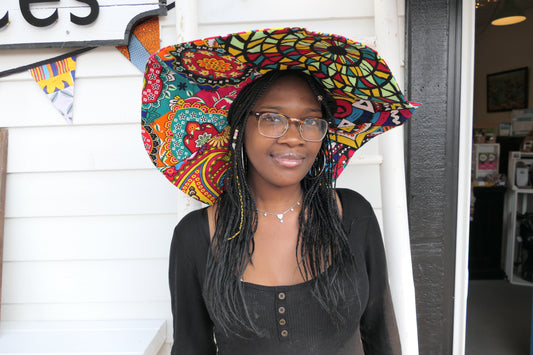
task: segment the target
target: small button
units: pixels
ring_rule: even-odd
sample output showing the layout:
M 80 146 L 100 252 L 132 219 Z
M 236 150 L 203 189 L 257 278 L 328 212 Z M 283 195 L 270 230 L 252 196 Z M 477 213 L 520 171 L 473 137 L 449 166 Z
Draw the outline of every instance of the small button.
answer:
M 279 324 L 282 326 L 284 326 L 286 324 L 286 320 L 282 318 L 282 319 L 279 320 Z
M 285 307 L 280 307 L 279 306 L 278 311 L 280 314 L 284 314 L 286 310 L 285 311 Z
M 278 297 L 280 300 L 284 300 L 286 298 L 286 294 L 282 292 L 281 291 L 278 295 Z
M 286 330 L 282 330 L 281 332 L 281 336 L 283 337 L 287 337 L 288 335 L 288 331 Z

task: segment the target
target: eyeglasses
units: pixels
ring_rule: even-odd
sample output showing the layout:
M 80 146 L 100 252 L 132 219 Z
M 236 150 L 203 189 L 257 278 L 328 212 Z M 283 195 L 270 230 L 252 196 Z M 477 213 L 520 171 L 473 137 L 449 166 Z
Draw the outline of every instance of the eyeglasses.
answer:
M 270 112 L 255 112 L 253 111 L 249 113 L 258 119 L 258 128 L 261 135 L 271 138 L 278 138 L 284 135 L 289 128 L 290 122 L 293 121 L 298 123 L 299 132 L 302 139 L 312 142 L 320 142 L 325 136 L 328 129 L 328 124 L 326 120 L 317 117 L 307 118 L 302 120 L 295 118 L 291 118 L 283 114 Z

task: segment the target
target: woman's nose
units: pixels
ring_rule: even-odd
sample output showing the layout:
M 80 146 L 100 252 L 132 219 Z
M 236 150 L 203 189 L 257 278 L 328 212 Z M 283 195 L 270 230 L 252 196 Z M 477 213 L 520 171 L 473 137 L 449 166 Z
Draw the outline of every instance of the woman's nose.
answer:
M 283 135 L 277 140 L 281 143 L 285 143 L 293 145 L 301 144 L 305 142 L 301 136 L 299 129 L 300 125 L 300 120 L 296 119 L 291 119 L 289 122 L 289 126 L 287 130 L 284 135 Z

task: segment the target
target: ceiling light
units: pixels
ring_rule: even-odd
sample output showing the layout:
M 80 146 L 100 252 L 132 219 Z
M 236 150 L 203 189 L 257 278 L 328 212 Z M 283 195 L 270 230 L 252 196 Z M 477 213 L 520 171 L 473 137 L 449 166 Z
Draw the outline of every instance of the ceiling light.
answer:
M 492 25 L 499 26 L 510 25 L 522 22 L 522 21 L 526 20 L 526 17 L 522 11 L 515 5 L 514 0 L 503 0 L 502 3 L 501 8 L 497 11 L 496 15 L 491 22 Z

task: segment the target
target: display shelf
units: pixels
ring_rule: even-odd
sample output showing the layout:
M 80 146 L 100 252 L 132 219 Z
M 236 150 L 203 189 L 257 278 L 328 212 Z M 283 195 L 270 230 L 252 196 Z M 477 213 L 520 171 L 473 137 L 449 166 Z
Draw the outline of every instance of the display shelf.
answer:
M 517 185 L 521 185 L 520 183 L 517 184 L 517 165 L 520 164 L 530 169 L 533 167 L 533 153 L 529 152 L 522 152 L 510 151 L 508 158 L 508 177 L 507 181 L 509 187 L 513 187 L 518 188 L 522 190 L 528 190 L 528 188 L 533 189 L 533 185 L 531 181 L 528 181 L 521 186 L 519 188 Z
M 529 287 L 533 286 L 533 282 L 528 281 L 523 279 L 519 274 L 514 273 L 513 278 L 513 284 L 523 286 L 529 286 Z
M 533 154 L 529 153 L 513 152 L 509 152 L 509 165 L 508 170 L 509 174 L 508 187 L 505 194 L 503 218 L 504 232 L 504 237 L 502 243 L 502 250 L 504 270 L 508 279 L 511 284 L 533 287 L 533 283 L 522 278 L 519 271 L 521 262 L 527 257 L 527 251 L 522 248 L 520 234 L 520 226 L 518 222 L 519 216 L 523 216 L 529 214 L 533 215 L 533 188 L 528 181 L 528 186 L 518 187 L 515 180 L 516 168 L 518 162 L 524 163 L 525 162 L 530 163 L 530 159 L 533 168 Z
M 533 187 L 527 188 L 521 188 L 514 186 L 511 187 L 512 190 L 518 192 L 516 193 L 529 194 L 533 194 Z

